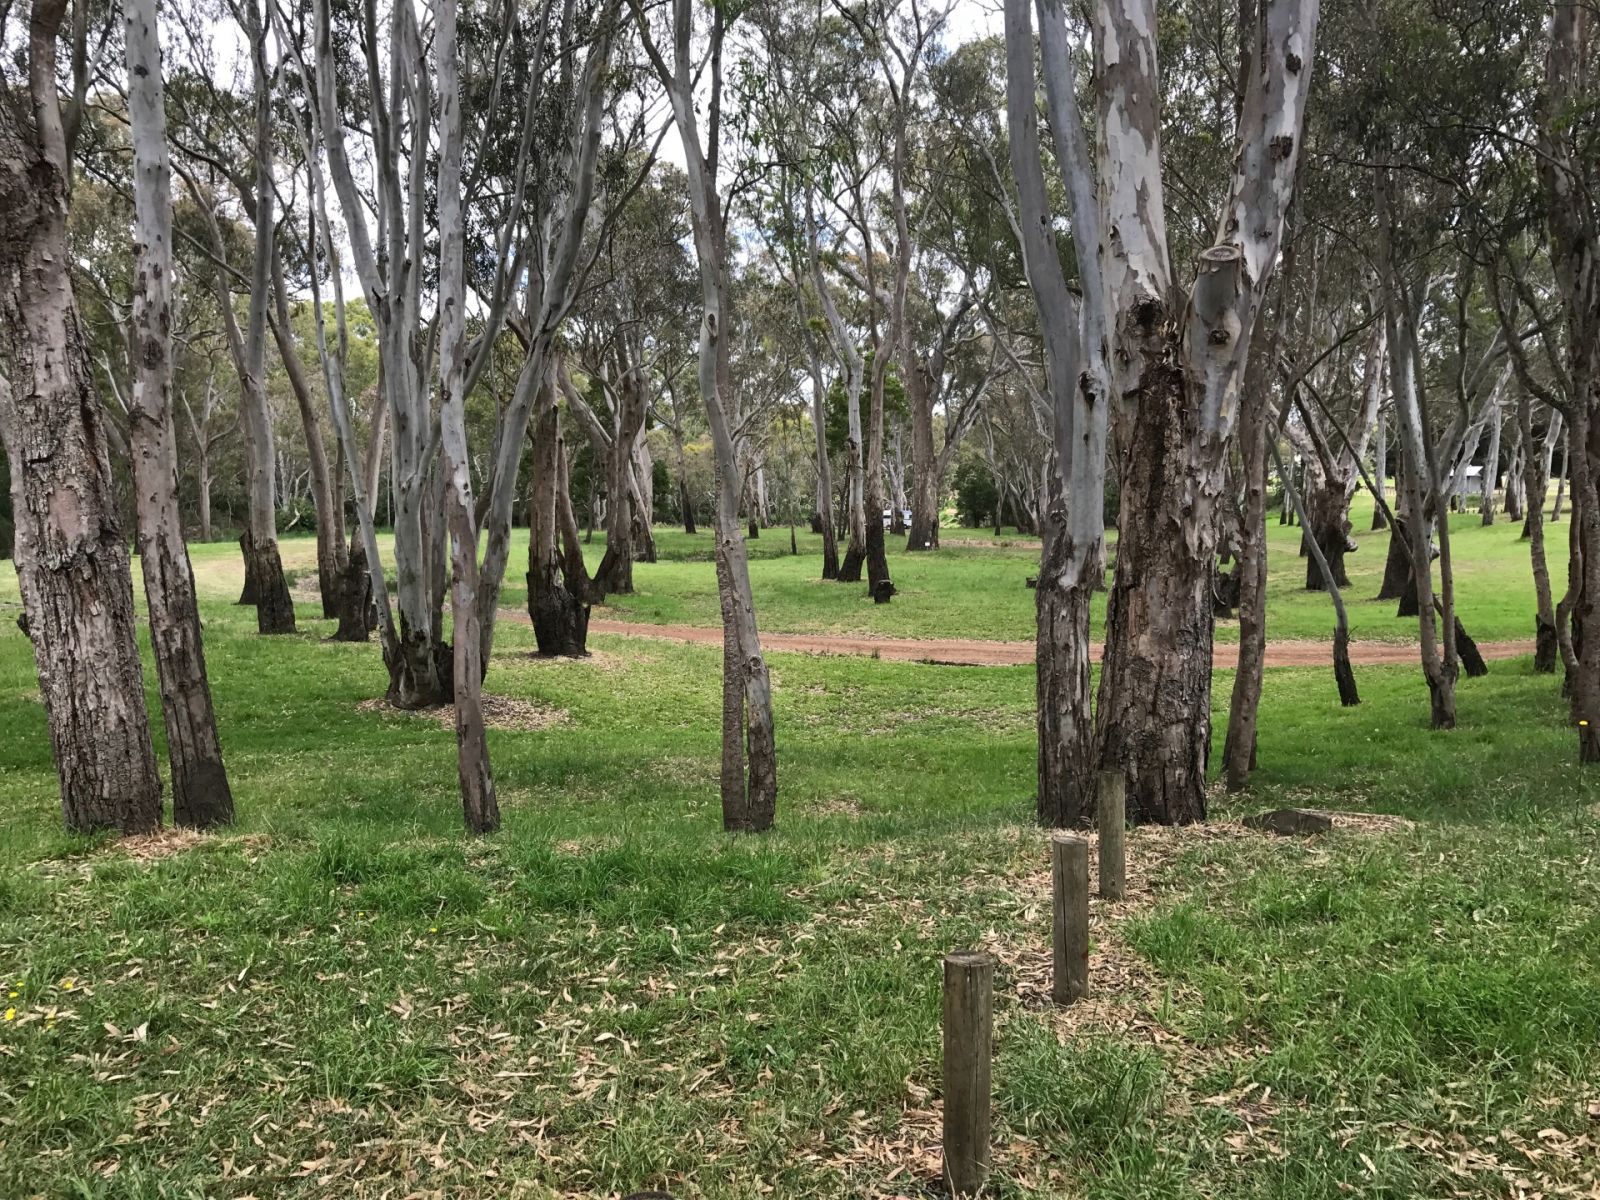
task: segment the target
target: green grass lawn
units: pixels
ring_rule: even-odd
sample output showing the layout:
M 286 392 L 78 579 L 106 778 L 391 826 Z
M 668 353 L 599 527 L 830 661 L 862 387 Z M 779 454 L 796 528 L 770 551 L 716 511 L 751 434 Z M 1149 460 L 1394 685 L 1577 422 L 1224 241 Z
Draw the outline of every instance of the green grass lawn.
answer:
M 799 557 L 790 557 L 788 529 L 770 529 L 749 545 L 758 619 L 762 628 L 773 632 L 874 634 L 879 636 L 1032 640 L 1034 633 L 1034 597 L 1024 582 L 1038 571 L 1038 540 L 1010 532 L 997 540 L 986 530 L 945 529 L 937 555 L 905 553 L 902 539 L 890 537 L 890 567 L 899 592 L 889 606 L 873 605 L 863 585 L 830 584 L 820 579 L 821 536 L 799 535 Z M 1501 519 L 1486 529 L 1475 512 L 1455 516 L 1452 525 L 1458 607 L 1467 630 L 1478 641 L 1531 639 L 1534 599 L 1527 543 L 1520 540 L 1520 524 Z M 656 528 L 660 562 L 635 567 L 636 595 L 612 597 L 602 615 L 639 622 L 715 626 L 720 622 L 709 531 L 690 537 L 677 528 Z M 1334 621 L 1328 596 L 1304 590 L 1305 560 L 1299 557 L 1300 529 L 1278 526 L 1275 516 L 1269 524 L 1269 638 L 1330 641 Z M 1416 620 L 1396 618 L 1394 601 L 1376 601 L 1387 550 L 1388 531 L 1370 532 L 1371 502 L 1358 498 L 1351 515 L 1360 549 L 1346 558 L 1352 586 L 1344 591 L 1354 639 L 1399 642 L 1416 640 Z M 519 531 L 504 603 L 525 608 L 525 531 Z M 1550 530 L 1551 558 L 1560 588 L 1564 582 L 1565 522 Z M 1237 641 L 1237 622 L 1223 620 L 1216 629 L 1219 641 Z M 592 570 L 604 549 L 603 532 L 586 550 Z M 1104 618 L 1103 597 L 1094 610 L 1097 638 Z
M 239 587 L 234 547 L 197 547 L 211 674 L 241 821 L 230 834 L 122 845 L 64 835 L 30 650 L 8 616 L 0 626 L 0 984 L 0 1197 L 604 1196 L 661 1185 L 684 1197 L 920 1197 L 938 1169 L 939 957 L 981 943 L 998 954 L 995 1167 L 997 1196 L 1306 1198 L 1591 1195 L 1600 1182 L 1600 878 L 1595 776 L 1579 771 L 1556 682 L 1512 661 L 1461 685 L 1459 729 L 1429 733 L 1426 688 L 1414 667 L 1360 670 L 1363 707 L 1340 709 L 1327 670 L 1268 672 L 1255 792 L 1217 800 L 1212 826 L 1132 835 L 1130 902 L 1094 908 L 1093 997 L 1068 1010 L 1048 1004 L 1049 902 L 1044 839 L 1032 825 L 1032 671 L 772 655 L 780 764 L 779 827 L 759 838 L 722 835 L 717 798 L 718 654 L 713 648 L 595 636 L 589 661 L 539 662 L 526 627 L 502 624 L 487 686 L 514 725 L 489 734 L 506 828 L 483 842 L 462 836 L 451 731 L 439 721 L 371 706 L 385 684 L 375 646 L 333 645 L 306 604 L 299 637 L 257 638 L 252 614 L 225 602 Z M 1028 637 L 1030 547 L 894 557 L 906 594 L 879 610 L 842 588 L 810 583 L 814 558 L 762 557 L 754 566 L 768 627 Z M 1506 525 L 1481 533 L 1463 521 L 1478 637 L 1523 635 L 1524 550 Z M 640 569 L 639 619 L 679 620 L 709 613 L 711 566 L 666 536 L 669 561 Z M 1305 844 L 1244 833 L 1229 818 L 1284 801 L 1389 815 Z M 1321 632 L 1327 605 L 1275 577 L 1276 631 Z M 1351 559 L 1360 595 L 1382 555 L 1374 542 Z

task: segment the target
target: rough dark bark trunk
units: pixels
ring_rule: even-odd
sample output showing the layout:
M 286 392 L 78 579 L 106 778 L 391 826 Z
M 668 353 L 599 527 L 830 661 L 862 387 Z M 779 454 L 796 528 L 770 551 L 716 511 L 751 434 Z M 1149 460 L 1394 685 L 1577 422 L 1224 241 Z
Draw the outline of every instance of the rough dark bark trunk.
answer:
M 1128 815 L 1136 823 L 1186 824 L 1206 818 L 1205 772 L 1209 755 L 1214 527 L 1209 517 L 1197 514 L 1195 493 L 1206 487 L 1206 472 L 1193 458 L 1195 418 L 1174 345 L 1165 354 L 1145 354 L 1144 379 L 1127 445 L 1135 449 L 1121 456 L 1119 536 L 1108 613 L 1097 717 L 1103 767 L 1121 767 L 1128 781 Z M 1144 341 L 1160 338 L 1161 314 L 1150 312 Z
M 1308 487 L 1304 496 L 1306 510 L 1302 523 L 1306 539 L 1314 539 L 1326 561 L 1337 587 L 1350 587 L 1344 559 L 1350 547 L 1348 510 L 1350 493 L 1347 479 L 1337 476 L 1319 478 L 1315 486 Z M 1322 571 L 1312 555 L 1307 554 L 1305 589 L 1311 591 L 1325 591 L 1325 582 Z
M 528 607 L 540 656 L 587 656 L 586 640 L 589 608 L 583 591 L 571 588 L 561 551 L 563 500 L 573 528 L 566 539 L 581 561 L 575 517 L 571 516 L 570 500 L 566 498 L 566 462 L 559 436 L 559 419 L 553 396 L 547 390 L 541 394 L 532 424 L 533 451 L 530 520 L 529 568 L 527 573 Z
M 102 407 L 95 391 L 86 343 L 72 292 L 67 232 L 69 151 L 58 99 L 56 43 L 65 8 L 64 0 L 39 0 L 32 7 L 28 63 L 34 122 L 27 126 L 21 97 L 8 97 L 8 118 L 0 121 L 0 209 L 7 217 L 0 239 L 0 330 L 8 352 L 8 371 L 0 379 L 0 428 L 8 454 L 15 526 L 14 557 L 60 784 L 63 817 L 69 830 L 115 828 L 127 833 L 149 832 L 161 824 L 161 784 L 147 719 L 127 547 L 118 522 Z
M 1090 665 L 1087 637 L 1091 599 L 1101 580 L 1091 571 L 1068 587 L 1061 582 L 1071 563 L 1074 550 L 1059 491 L 1052 483 L 1053 494 L 1045 502 L 1040 572 L 1035 593 L 1037 623 L 1036 630 L 1037 819 L 1044 827 L 1071 828 L 1088 824 L 1093 814 L 1096 755 L 1092 721 L 1073 717 L 1088 711 L 1091 693 Z M 1054 482 L 1058 473 L 1052 468 L 1047 477 Z
M 332 640 L 344 642 L 365 642 L 376 625 L 373 609 L 372 582 L 365 550 L 358 538 L 350 547 L 346 561 L 338 576 L 335 604 L 338 624 Z
M 253 582 L 254 604 L 257 610 L 258 632 L 262 634 L 291 634 L 296 631 L 294 607 L 276 540 L 257 546 L 248 527 L 239 537 L 247 579 Z

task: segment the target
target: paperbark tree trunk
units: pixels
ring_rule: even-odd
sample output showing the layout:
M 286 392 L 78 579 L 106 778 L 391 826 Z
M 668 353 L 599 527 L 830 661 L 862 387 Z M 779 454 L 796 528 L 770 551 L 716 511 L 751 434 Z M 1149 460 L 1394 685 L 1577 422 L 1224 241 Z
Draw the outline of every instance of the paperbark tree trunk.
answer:
M 812 419 L 815 438 L 817 478 L 817 512 L 822 540 L 822 579 L 837 580 L 840 570 L 837 528 L 832 512 L 831 498 L 833 494 L 832 468 L 827 445 L 826 389 L 815 339 L 808 326 L 806 333 L 812 389 Z
M 222 758 L 205 663 L 200 619 L 179 510 L 176 435 L 172 410 L 171 201 L 156 0 L 125 0 L 125 45 L 129 76 L 128 108 L 133 147 L 133 183 L 135 207 L 132 384 L 129 408 L 129 437 L 138 514 L 138 540 L 173 783 L 174 822 L 179 826 L 207 828 L 233 821 L 233 800 Z
M 484 673 L 478 605 L 478 547 L 465 423 L 465 264 L 466 242 L 462 198 L 463 127 L 457 43 L 458 0 L 433 0 L 435 19 L 435 60 L 439 79 L 438 160 L 439 291 L 441 414 L 440 450 L 445 486 L 445 511 L 450 549 L 451 609 L 453 624 L 453 683 L 459 778 L 467 832 L 482 835 L 499 829 L 500 821 L 482 711 L 481 684 Z
M 27 122 L 19 96 L 0 118 L 0 210 L 8 215 L 0 239 L 0 325 L 9 367 L 0 378 L 0 429 L 8 454 L 15 526 L 14 559 L 58 774 L 65 825 L 75 832 L 109 828 L 140 834 L 160 827 L 161 785 L 147 718 L 128 556 L 117 518 L 105 427 L 72 290 L 67 230 L 70 147 L 59 103 L 55 48 L 66 0 L 37 0 L 32 7 L 26 60 L 33 119 Z

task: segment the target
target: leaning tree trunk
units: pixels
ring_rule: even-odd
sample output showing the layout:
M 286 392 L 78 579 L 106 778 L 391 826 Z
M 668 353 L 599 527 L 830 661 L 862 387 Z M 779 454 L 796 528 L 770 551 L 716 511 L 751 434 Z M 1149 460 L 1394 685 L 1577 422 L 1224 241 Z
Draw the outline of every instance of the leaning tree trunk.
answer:
M 172 776 L 175 825 L 205 828 L 230 823 L 235 809 L 222 757 L 207 674 L 193 576 L 183 537 L 178 495 L 178 460 L 171 400 L 171 200 L 156 5 L 155 0 L 129 0 L 125 7 L 125 42 L 129 73 L 128 109 L 133 145 L 135 291 L 132 304 L 134 373 L 129 410 L 132 467 L 138 510 L 138 540 Z
M 1481 523 L 1485 526 L 1493 526 L 1496 515 L 1496 504 L 1495 493 L 1498 481 L 1502 438 L 1503 412 L 1497 402 L 1493 410 L 1489 446 L 1483 472 L 1483 484 L 1481 504 Z
M 1347 613 L 1333 567 L 1323 551 L 1320 541 L 1313 539 L 1308 546 L 1308 554 L 1313 564 L 1322 576 L 1323 589 L 1329 593 L 1335 612 L 1335 625 L 1332 655 L 1336 685 L 1342 707 L 1352 707 L 1361 704 L 1349 656 L 1349 629 Z M 1299 514 L 1303 525 L 1309 526 L 1312 521 L 1284 467 L 1275 445 L 1272 454 L 1281 477 L 1285 480 L 1286 497 Z
M 67 233 L 69 151 L 56 85 L 56 44 L 65 9 L 65 0 L 37 0 L 32 9 L 28 61 L 34 123 L 28 128 L 19 97 L 8 99 L 9 112 L 0 123 L 0 210 L 8 216 L 0 238 L 0 323 L 9 361 L 0 381 L 0 428 L 8 453 L 15 529 L 14 558 L 58 773 L 65 824 L 76 832 L 107 828 L 140 834 L 160 827 L 161 783 L 148 725 L 128 557 L 117 514 L 103 418 L 71 285 Z

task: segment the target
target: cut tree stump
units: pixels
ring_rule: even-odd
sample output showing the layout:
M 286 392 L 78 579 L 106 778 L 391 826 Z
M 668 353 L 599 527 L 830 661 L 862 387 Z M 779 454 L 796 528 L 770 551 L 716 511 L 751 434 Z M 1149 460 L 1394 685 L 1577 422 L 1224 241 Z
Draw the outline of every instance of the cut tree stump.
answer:
M 1247 827 L 1283 836 L 1303 836 L 1324 833 L 1331 830 L 1333 822 L 1329 814 L 1312 810 L 1285 808 L 1245 817 L 1243 823 Z

